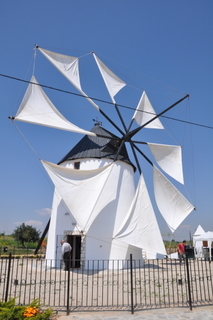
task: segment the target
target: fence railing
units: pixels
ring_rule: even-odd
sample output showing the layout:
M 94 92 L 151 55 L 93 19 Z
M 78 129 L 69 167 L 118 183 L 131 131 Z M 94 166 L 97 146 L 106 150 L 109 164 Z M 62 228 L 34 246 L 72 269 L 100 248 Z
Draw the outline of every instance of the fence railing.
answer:
M 26 305 L 38 298 L 45 307 L 52 307 L 56 309 L 71 311 L 76 310 L 95 310 L 100 309 L 115 310 L 128 309 L 132 311 L 139 309 L 161 307 L 161 308 L 170 307 L 187 306 L 191 308 L 195 305 L 209 304 L 213 303 L 213 269 L 211 261 L 203 259 L 186 259 L 182 265 L 177 259 L 149 260 L 141 261 L 132 259 L 126 260 L 83 260 L 79 261 L 80 267 L 75 269 L 71 267 L 70 271 L 64 271 L 62 261 L 26 258 L 16 258 L 11 256 L 0 258 L 0 300 L 5 301 L 16 296 L 16 304 L 21 304 Z

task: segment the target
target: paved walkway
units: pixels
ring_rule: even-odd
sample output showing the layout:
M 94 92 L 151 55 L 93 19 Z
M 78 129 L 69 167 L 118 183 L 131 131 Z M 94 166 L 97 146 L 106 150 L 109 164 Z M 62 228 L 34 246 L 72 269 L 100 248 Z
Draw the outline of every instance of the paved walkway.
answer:
M 213 320 L 213 306 L 205 306 L 201 307 L 195 307 L 191 312 L 189 308 L 177 308 L 155 309 L 149 310 L 137 311 L 132 315 L 131 312 L 123 311 L 88 312 L 73 312 L 68 316 L 60 316 L 57 320 L 103 320 L 101 319 L 108 320 L 164 320 L 168 320 L 166 319 L 173 320 L 186 320 L 190 319 L 197 320 Z

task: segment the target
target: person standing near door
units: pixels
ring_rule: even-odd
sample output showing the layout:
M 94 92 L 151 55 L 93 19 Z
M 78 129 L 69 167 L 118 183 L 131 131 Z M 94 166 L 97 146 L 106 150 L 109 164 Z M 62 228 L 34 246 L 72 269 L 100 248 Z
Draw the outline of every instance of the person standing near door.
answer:
M 65 269 L 63 270 L 68 271 L 69 269 L 71 256 L 71 252 L 72 248 L 70 244 L 64 240 L 61 241 L 62 249 L 62 257 L 65 265 Z

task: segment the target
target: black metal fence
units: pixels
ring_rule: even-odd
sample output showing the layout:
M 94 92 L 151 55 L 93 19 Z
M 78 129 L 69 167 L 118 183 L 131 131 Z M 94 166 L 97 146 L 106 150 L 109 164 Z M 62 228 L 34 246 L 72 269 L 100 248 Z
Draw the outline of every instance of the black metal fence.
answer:
M 180 265 L 179 260 L 174 259 L 152 260 L 139 261 L 134 259 L 130 256 L 129 260 L 115 260 L 111 261 L 105 260 L 80 261 L 80 268 L 71 268 L 69 272 L 63 270 L 63 266 L 61 261 L 26 258 L 16 258 L 11 256 L 0 258 L 0 300 L 6 301 L 10 298 L 16 297 L 16 304 L 28 304 L 38 298 L 45 307 L 49 306 L 56 310 L 64 310 L 68 312 L 76 310 L 124 310 L 126 309 L 131 311 L 148 308 L 159 308 L 185 306 L 191 308 L 196 305 L 213 304 L 213 263 L 204 259 L 186 259 L 184 263 Z

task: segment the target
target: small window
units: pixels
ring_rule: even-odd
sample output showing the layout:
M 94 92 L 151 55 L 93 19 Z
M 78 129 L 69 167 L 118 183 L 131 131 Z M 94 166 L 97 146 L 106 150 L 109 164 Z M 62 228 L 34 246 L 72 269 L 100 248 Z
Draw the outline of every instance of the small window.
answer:
M 80 162 L 74 162 L 74 169 L 80 169 Z

